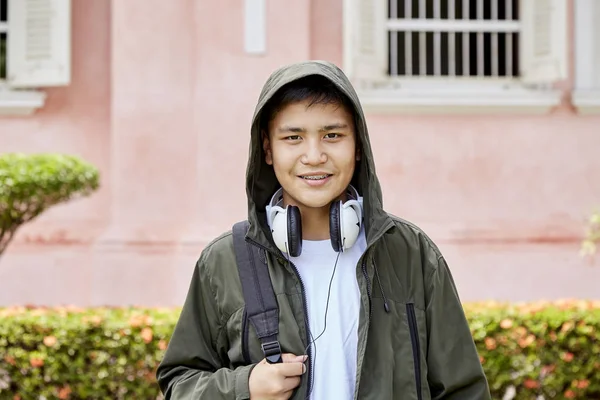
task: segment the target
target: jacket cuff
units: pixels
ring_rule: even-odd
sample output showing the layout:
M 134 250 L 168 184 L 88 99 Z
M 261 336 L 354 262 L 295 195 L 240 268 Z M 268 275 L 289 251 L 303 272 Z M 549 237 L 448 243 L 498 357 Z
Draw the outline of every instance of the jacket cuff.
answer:
M 236 368 L 235 373 L 234 371 L 235 376 L 234 380 L 235 384 L 235 400 L 250 400 L 249 383 L 249 377 L 252 370 L 256 364 L 250 365 Z

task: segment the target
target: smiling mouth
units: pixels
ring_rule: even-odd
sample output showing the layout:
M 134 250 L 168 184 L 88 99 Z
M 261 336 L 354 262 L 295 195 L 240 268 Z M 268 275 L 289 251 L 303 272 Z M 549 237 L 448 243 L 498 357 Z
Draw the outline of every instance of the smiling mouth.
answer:
M 307 180 L 320 180 L 325 179 L 333 175 L 329 174 L 323 174 L 321 175 L 304 175 L 298 176 L 301 178 Z

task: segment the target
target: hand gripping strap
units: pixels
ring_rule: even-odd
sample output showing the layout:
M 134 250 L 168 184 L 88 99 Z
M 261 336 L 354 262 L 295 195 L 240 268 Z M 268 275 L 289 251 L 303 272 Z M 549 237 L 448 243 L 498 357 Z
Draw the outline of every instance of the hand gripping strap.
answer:
M 279 321 L 278 306 L 271 283 L 267 265 L 261 261 L 258 247 L 246 242 L 245 238 L 249 225 L 248 221 L 241 221 L 233 225 L 233 241 L 243 293 L 246 305 L 246 312 L 249 320 L 254 327 L 261 344 L 265 357 L 269 363 L 281 363 L 281 350 L 278 338 L 278 331 Z

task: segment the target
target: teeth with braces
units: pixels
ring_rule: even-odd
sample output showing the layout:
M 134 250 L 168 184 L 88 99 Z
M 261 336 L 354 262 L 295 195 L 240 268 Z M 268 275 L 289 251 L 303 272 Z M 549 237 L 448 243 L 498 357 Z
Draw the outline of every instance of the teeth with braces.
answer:
M 303 176 L 303 179 L 314 180 L 324 179 L 328 177 L 330 175 L 321 175 L 319 176 Z

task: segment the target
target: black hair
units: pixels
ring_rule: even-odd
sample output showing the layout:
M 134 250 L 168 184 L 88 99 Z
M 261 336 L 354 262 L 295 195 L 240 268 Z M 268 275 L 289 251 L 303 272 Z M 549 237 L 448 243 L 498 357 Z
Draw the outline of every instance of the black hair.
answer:
M 356 115 L 354 107 L 349 98 L 334 84 L 328 79 L 319 75 L 311 75 L 295 80 L 281 87 L 264 106 L 260 119 L 260 128 L 264 133 L 268 133 L 268 125 L 275 117 L 277 113 L 288 105 L 309 100 L 309 107 L 315 104 L 332 104 L 344 107 L 356 120 Z

